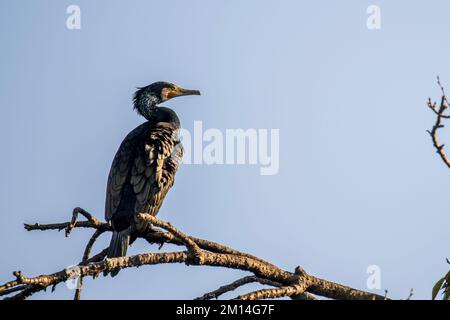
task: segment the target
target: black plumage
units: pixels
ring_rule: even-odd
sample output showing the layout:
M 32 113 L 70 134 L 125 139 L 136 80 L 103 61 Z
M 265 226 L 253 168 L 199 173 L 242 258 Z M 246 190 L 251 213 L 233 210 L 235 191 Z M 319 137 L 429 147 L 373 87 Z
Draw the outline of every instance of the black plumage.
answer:
M 108 258 L 125 256 L 128 245 L 134 241 L 138 232 L 148 226 L 139 225 L 134 219 L 136 214 L 143 212 L 153 215 L 157 214 L 169 189 L 173 186 L 176 172 L 181 162 L 183 151 L 179 138 L 180 121 L 175 111 L 157 105 L 176 96 L 200 94 L 198 90 L 187 90 L 166 82 L 157 82 L 146 87 L 141 88 L 134 94 L 134 107 L 140 115 L 144 116 L 147 120 L 128 134 L 120 146 L 113 161 L 108 178 L 105 209 L 105 219 L 110 222 L 114 231 L 108 252 Z M 118 270 L 113 270 L 112 275 L 117 274 Z

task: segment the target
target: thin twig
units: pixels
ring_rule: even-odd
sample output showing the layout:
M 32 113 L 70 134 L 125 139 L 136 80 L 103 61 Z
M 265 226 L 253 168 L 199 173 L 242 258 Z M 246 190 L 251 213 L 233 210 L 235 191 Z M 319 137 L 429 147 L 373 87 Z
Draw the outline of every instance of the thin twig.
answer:
M 20 286 L 13 287 L 9 289 L 7 289 L 0 293 L 0 296 L 2 296 L 10 294 L 15 292 L 24 290 L 28 288 L 30 286 L 26 285 L 18 285 Z
M 410 292 L 407 298 L 405 299 L 407 300 L 411 300 L 411 299 L 414 294 L 413 288 L 411 288 Z
M 222 286 L 215 290 L 207 293 L 202 296 L 195 299 L 196 300 L 207 300 L 216 299 L 220 296 L 228 292 L 233 291 L 240 287 L 250 283 L 258 282 L 261 284 L 278 287 L 282 284 L 254 276 L 246 276 L 231 283 L 226 285 Z
M 65 233 L 66 237 L 68 237 L 76 224 L 78 217 L 79 214 L 83 215 L 86 219 L 94 225 L 99 226 L 102 224 L 98 219 L 85 210 L 79 207 L 77 207 L 73 209 L 72 219 L 70 223 L 66 228 Z
M 450 118 L 450 116 L 445 115 L 445 112 L 448 108 L 448 102 L 445 93 L 445 91 L 440 81 L 438 76 L 437 81 L 442 93 L 441 102 L 438 108 L 437 102 L 432 102 L 430 97 L 427 104 L 430 109 L 437 115 L 435 123 L 431 130 L 427 130 L 432 140 L 433 145 L 440 156 L 443 162 L 450 168 L 450 161 L 446 154 L 444 150 L 444 144 L 440 144 L 438 138 L 438 130 L 445 127 L 444 126 L 442 119 L 446 119 Z
M 83 256 L 82 261 L 80 264 L 86 263 L 86 262 L 89 258 L 90 253 L 93 246 L 95 242 L 98 238 L 105 230 L 97 229 L 91 237 L 86 246 L 85 249 Z M 76 289 L 74 297 L 74 300 L 80 300 L 81 296 L 81 293 L 83 285 L 83 278 L 84 277 L 80 276 L 77 289 Z
M 289 297 L 298 295 L 303 294 L 308 287 L 308 284 L 297 284 L 299 285 L 280 287 L 282 288 L 264 289 L 258 290 L 247 294 L 241 295 L 235 298 L 235 300 L 253 300 L 268 299 L 272 299 L 284 297 Z
M 67 228 L 71 223 L 69 222 L 62 222 L 64 223 L 45 224 L 41 224 L 37 223 L 33 224 L 24 224 L 24 228 L 28 231 L 33 231 L 38 230 L 42 231 L 51 230 L 56 230 L 60 231 Z M 78 221 L 70 228 L 88 228 L 103 229 L 106 231 L 112 231 L 112 229 L 107 223 L 103 223 L 99 225 L 93 223 L 89 221 Z

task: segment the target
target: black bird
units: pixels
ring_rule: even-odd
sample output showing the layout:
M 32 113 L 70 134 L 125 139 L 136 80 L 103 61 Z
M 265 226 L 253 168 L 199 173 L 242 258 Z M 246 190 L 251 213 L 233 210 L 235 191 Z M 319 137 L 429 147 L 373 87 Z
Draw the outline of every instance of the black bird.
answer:
M 167 193 L 174 183 L 175 174 L 182 159 L 183 150 L 179 138 L 180 121 L 175 112 L 168 108 L 159 106 L 159 104 L 175 97 L 187 95 L 201 95 L 198 90 L 186 90 L 174 84 L 163 82 L 157 82 L 145 87 L 139 88 L 134 95 L 134 109 L 147 120 L 128 134 L 120 146 L 113 161 L 108 178 L 105 209 L 105 219 L 110 222 L 113 229 L 113 234 L 107 254 L 108 258 L 125 256 L 128 247 L 136 238 L 137 232 L 147 226 L 139 226 L 134 218 L 137 213 L 145 212 L 155 216 L 158 212 Z M 111 272 L 112 276 L 117 275 L 118 269 Z

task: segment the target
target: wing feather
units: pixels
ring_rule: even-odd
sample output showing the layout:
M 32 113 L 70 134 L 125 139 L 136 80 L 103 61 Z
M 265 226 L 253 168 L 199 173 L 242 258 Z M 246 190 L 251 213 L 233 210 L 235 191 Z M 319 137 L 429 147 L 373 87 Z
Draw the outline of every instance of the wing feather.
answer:
M 125 213 L 127 215 L 133 215 L 139 212 L 147 212 L 156 215 L 168 191 L 173 185 L 176 172 L 181 161 L 182 153 L 182 146 L 174 137 L 174 128 L 166 125 L 160 126 L 141 125 L 129 134 L 122 144 L 114 159 L 108 180 L 105 216 L 107 220 L 113 219 L 116 213 L 124 214 L 122 202 L 127 201 L 127 210 L 134 211 Z M 126 196 L 134 199 L 122 199 Z M 134 203 L 132 207 L 128 208 L 130 203 Z M 125 192 L 126 188 L 130 189 L 130 192 Z
M 135 152 L 143 134 L 148 131 L 148 123 L 144 123 L 136 128 L 127 135 L 121 144 L 113 160 L 108 178 L 106 194 L 105 209 L 105 220 L 110 221 L 120 206 L 124 188 L 125 186 L 131 170 L 136 152 Z
M 177 167 L 171 166 L 167 166 L 167 163 L 172 162 L 171 158 L 177 142 L 173 138 L 173 129 L 165 127 L 157 127 L 152 130 L 149 138 L 144 147 L 145 152 L 144 154 L 146 167 L 144 173 L 147 184 L 139 191 L 139 185 L 134 185 L 133 187 L 136 193 L 137 199 L 135 207 L 135 212 L 146 212 L 155 215 L 159 209 L 169 189 L 173 184 L 167 183 L 174 178 Z

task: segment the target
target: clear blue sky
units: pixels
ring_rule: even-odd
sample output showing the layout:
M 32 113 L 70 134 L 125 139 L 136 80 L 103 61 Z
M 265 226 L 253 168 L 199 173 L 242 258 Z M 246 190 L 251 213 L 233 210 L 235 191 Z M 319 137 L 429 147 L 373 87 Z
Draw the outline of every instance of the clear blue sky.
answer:
M 73 207 L 80 206 L 103 218 L 106 179 L 112 159 L 125 134 L 144 121 L 132 111 L 131 98 L 135 88 L 162 79 L 202 91 L 202 97 L 179 98 L 168 103 L 178 114 L 185 128 L 192 128 L 194 120 L 202 120 L 206 128 L 280 128 L 280 170 L 277 176 L 261 176 L 256 166 L 183 165 L 159 215 L 191 235 L 209 239 L 258 255 L 290 271 L 300 265 L 311 274 L 366 290 L 366 266 L 377 265 L 381 268 L 382 286 L 395 298 L 405 298 L 413 287 L 417 298 L 429 298 L 432 285 L 448 269 L 450 209 L 450 172 L 435 154 L 426 131 L 434 120 L 425 104 L 428 97 L 440 98 L 435 78 L 438 74 L 450 89 L 449 51 L 450 5 L 448 1 L 343 1 L 109 1 L 22 1 L 2 0 L 0 4 L 0 132 L 2 151 L 0 161 L 0 213 L 1 282 L 9 280 L 14 269 L 30 276 L 56 271 L 78 262 L 91 231 L 75 230 L 69 239 L 59 232 L 25 232 L 21 223 L 68 221 Z M 87 279 L 83 298 L 193 298 L 239 277 L 245 273 L 215 268 L 168 265 L 125 270 L 116 278 Z M 81 30 L 66 29 L 66 7 L 72 3 L 81 6 Z M 381 30 L 366 29 L 366 8 L 373 3 L 381 7 Z M 40 293 L 36 298 L 72 298 L 73 292 L 61 284 L 54 293 Z M 130 254 L 157 250 L 140 241 L 130 248 Z M 103 249 L 109 242 L 109 234 L 99 240 L 94 250 Z M 441 138 L 450 143 L 450 137 L 446 131 Z

